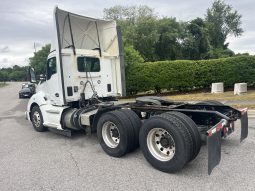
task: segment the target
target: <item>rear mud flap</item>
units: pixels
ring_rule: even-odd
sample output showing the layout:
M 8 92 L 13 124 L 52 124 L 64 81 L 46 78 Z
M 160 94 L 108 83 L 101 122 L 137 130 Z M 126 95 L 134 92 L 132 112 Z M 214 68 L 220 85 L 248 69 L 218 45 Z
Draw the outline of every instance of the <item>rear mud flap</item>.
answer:
M 224 126 L 226 124 L 226 120 L 223 119 L 217 124 L 209 130 L 207 131 L 207 135 L 208 153 L 208 174 L 210 175 L 214 167 L 218 165 L 220 163 L 221 157 L 221 130 Z
M 221 132 L 219 131 L 214 134 L 207 140 L 208 146 L 208 174 L 210 175 L 214 167 L 218 165 L 220 163 L 221 157 Z
M 227 124 L 227 121 L 223 119 L 217 124 L 209 130 L 208 129 L 207 134 L 208 154 L 208 174 L 210 175 L 213 169 L 220 163 L 221 157 L 221 131 L 223 127 Z M 248 135 L 248 119 L 247 108 L 246 108 L 242 110 L 241 111 L 241 119 L 240 117 L 241 123 L 241 133 L 240 142 L 242 142 Z
M 248 119 L 247 108 L 246 108 L 242 110 L 241 111 L 242 115 L 240 121 L 241 119 L 241 133 L 240 142 L 242 142 L 246 137 L 247 139 L 248 133 Z

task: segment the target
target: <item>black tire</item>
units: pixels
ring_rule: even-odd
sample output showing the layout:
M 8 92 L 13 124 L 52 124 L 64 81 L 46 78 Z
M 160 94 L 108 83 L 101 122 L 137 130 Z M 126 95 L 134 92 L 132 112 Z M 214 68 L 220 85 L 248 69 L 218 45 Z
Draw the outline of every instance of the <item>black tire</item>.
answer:
M 142 125 L 142 123 L 140 119 L 137 114 L 133 111 L 129 109 L 120 109 L 122 110 L 118 110 L 123 113 L 127 116 L 130 121 L 132 125 L 132 127 L 134 131 L 134 139 L 135 137 L 133 147 L 131 150 L 131 151 L 134 150 L 139 147 L 139 132 Z
M 224 104 L 218 101 L 214 100 L 207 100 L 205 101 L 204 101 L 196 103 L 197 104 L 203 104 L 212 105 L 216 105 L 223 106 Z
M 120 157 L 131 151 L 133 149 L 135 140 L 133 127 L 129 119 L 123 112 L 117 110 L 115 111 L 111 111 L 106 113 L 101 116 L 97 124 L 97 136 L 100 144 L 103 150 L 109 155 L 115 157 Z M 113 124 L 117 127 L 118 131 L 119 139 L 119 143 L 114 147 L 109 146 L 109 143 L 104 142 L 103 131 L 104 125 L 107 123 L 111 123 Z
M 168 113 L 164 113 L 157 116 L 152 117 L 146 121 L 140 130 L 139 141 L 140 139 L 140 146 L 144 156 L 151 165 L 157 169 L 164 172 L 169 172 L 173 173 L 183 168 L 186 163 L 190 160 L 192 153 L 192 149 L 193 145 L 191 136 L 185 127 L 182 121 L 176 117 L 175 117 Z M 149 149 L 147 142 L 147 137 L 151 131 L 158 128 L 162 129 L 168 132 L 171 136 L 174 142 L 175 150 L 174 154 L 172 158 L 168 160 L 160 160 L 153 156 Z
M 34 129 L 39 132 L 43 132 L 47 130 L 48 129 L 44 126 L 43 125 L 43 117 L 39 107 L 38 106 L 34 106 L 32 109 L 31 114 L 31 119 Z
M 184 136 L 186 136 L 187 142 L 189 144 L 187 144 L 189 159 L 185 162 L 187 163 L 191 161 L 195 152 L 195 147 L 194 149 L 195 143 L 195 139 L 194 141 L 192 135 L 193 133 L 191 129 L 190 129 L 189 125 L 188 125 L 185 123 L 183 121 L 180 117 L 178 117 L 171 112 L 167 112 L 160 115 L 166 118 L 169 118 L 171 115 L 171 119 L 168 120 L 173 120 L 178 121 L 179 125 L 183 128 Z
M 198 130 L 197 126 L 193 120 L 191 118 L 184 114 L 179 112 L 173 112 L 169 112 L 169 114 L 171 113 L 171 115 L 175 116 L 182 121 L 187 128 L 192 138 L 193 142 L 193 155 L 191 156 L 190 161 L 191 161 L 196 158 L 197 155 L 199 154 L 201 146 L 201 139 L 200 134 Z

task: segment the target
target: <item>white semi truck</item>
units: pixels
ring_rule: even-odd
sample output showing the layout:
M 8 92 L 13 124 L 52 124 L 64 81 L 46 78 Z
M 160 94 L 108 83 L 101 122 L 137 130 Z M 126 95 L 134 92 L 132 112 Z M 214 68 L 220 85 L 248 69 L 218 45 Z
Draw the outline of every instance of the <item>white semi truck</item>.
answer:
M 109 155 L 115 157 L 120 157 L 140 146 L 145 157 L 150 164 L 161 171 L 170 172 L 176 172 L 198 155 L 202 142 L 208 143 L 208 174 L 220 162 L 221 150 L 221 138 L 225 137 L 234 131 L 234 123 L 237 119 L 241 119 L 241 141 L 248 136 L 248 127 L 247 108 L 240 111 L 216 101 L 209 101 L 192 104 L 180 102 L 175 102 L 157 97 L 150 96 L 137 98 L 135 102 L 114 105 L 117 97 L 125 96 L 125 75 L 123 51 L 120 28 L 116 26 L 116 22 L 86 17 L 55 8 L 54 13 L 55 43 L 52 44 L 50 53 L 47 60 L 46 78 L 39 81 L 36 93 L 29 100 L 26 113 L 26 118 L 31 121 L 35 130 L 41 132 L 48 129 L 67 136 L 71 136 L 72 131 L 83 130 L 88 134 L 96 132 L 102 149 Z M 34 71 L 31 67 L 29 74 L 31 82 L 36 82 Z

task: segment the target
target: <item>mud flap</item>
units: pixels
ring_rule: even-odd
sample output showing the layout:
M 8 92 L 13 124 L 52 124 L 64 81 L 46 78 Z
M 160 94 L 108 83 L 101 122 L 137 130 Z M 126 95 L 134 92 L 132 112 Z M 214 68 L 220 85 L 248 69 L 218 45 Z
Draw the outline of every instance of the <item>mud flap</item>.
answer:
M 207 136 L 208 154 L 208 174 L 210 175 L 215 166 L 216 166 L 220 163 L 221 157 L 221 130 L 224 126 L 226 124 L 226 120 L 223 119 L 217 124 L 209 130 L 207 132 Z
M 221 157 L 221 131 L 217 132 L 210 137 L 207 138 L 208 148 L 208 174 L 210 175 L 214 167 L 216 166 L 220 163 Z
M 219 123 L 214 126 L 209 130 L 207 131 L 207 135 L 208 155 L 208 174 L 210 175 L 213 169 L 220 163 L 221 157 L 221 137 L 222 131 L 221 131 L 227 123 L 228 122 L 224 119 L 222 119 Z M 241 111 L 241 119 L 240 117 L 241 123 L 241 133 L 240 142 L 242 142 L 248 135 L 248 119 L 247 108 L 246 108 L 242 110 Z
M 247 108 L 240 111 L 242 112 L 241 119 L 240 118 L 241 122 L 241 133 L 240 142 L 242 142 L 246 137 L 247 139 L 248 133 L 248 119 Z

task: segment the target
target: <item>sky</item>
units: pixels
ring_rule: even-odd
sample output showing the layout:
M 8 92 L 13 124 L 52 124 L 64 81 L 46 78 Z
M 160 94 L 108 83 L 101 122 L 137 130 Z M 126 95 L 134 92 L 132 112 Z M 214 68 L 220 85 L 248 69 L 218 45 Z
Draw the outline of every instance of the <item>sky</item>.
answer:
M 177 20 L 188 21 L 198 17 L 204 17 L 206 13 L 207 8 L 211 6 L 213 0 L 106 0 L 102 1 L 98 0 L 60 0 L 0 0 L 0 68 L 5 67 L 9 67 L 15 65 L 19 65 L 21 66 L 28 65 L 29 57 L 33 56 L 34 48 L 34 42 L 37 50 L 47 43 L 51 43 L 53 36 L 53 10 L 55 6 L 68 11 L 91 17 L 102 18 L 104 8 L 108 8 L 117 5 L 147 5 L 152 8 L 154 8 L 156 13 L 160 16 L 176 17 Z M 233 50 L 236 53 L 246 53 L 255 54 L 255 24 L 254 19 L 255 13 L 254 9 L 255 5 L 255 0 L 225 0 L 226 3 L 232 5 L 242 16 L 242 27 L 245 31 L 242 36 L 237 38 L 230 36 L 227 40 L 230 44 L 229 48 Z

